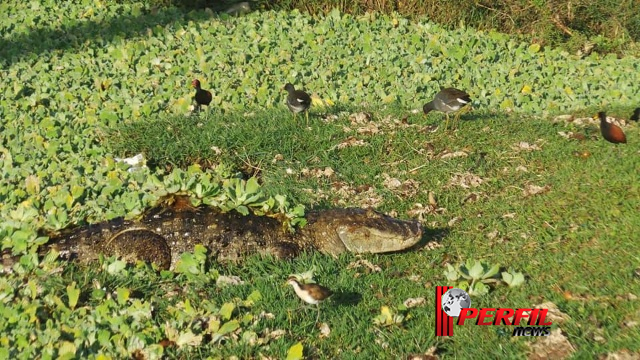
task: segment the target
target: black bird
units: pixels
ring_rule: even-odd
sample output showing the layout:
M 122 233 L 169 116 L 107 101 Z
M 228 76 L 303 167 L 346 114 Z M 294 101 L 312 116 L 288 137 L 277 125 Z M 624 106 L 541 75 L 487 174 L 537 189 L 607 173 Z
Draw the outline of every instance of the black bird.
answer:
M 212 99 L 212 93 L 207 90 L 202 89 L 201 86 L 200 82 L 198 79 L 194 79 L 192 83 L 192 86 L 196 89 L 196 93 L 194 97 L 194 99 L 196 102 L 199 111 L 202 105 L 207 105 L 207 106 L 211 103 Z
M 640 119 L 640 108 L 636 108 L 634 111 L 633 115 L 630 118 L 630 120 L 638 122 Z
M 606 117 L 606 112 L 600 112 L 596 115 L 600 118 L 600 127 L 601 133 L 604 139 L 612 143 L 626 143 L 626 137 L 624 133 L 621 128 L 614 124 L 607 122 Z
M 308 126 L 308 110 L 311 105 L 311 97 L 305 92 L 301 90 L 295 90 L 293 84 L 287 83 L 284 88 L 288 93 L 287 100 L 287 105 L 290 110 L 294 115 L 295 120 L 297 113 L 305 112 L 306 119 L 306 123 Z
M 449 112 L 456 112 L 468 104 L 472 101 L 470 97 L 466 92 L 453 88 L 443 88 L 434 98 L 434 99 L 423 106 L 423 111 L 425 115 L 434 110 L 444 112 L 446 117 L 445 130 L 448 126 L 449 116 Z M 459 112 L 454 120 L 454 123 L 459 116 Z

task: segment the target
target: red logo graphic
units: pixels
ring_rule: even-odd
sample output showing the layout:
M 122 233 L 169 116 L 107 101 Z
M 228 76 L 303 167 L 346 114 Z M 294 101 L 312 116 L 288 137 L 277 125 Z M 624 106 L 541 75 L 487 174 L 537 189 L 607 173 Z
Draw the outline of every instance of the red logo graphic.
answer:
M 500 308 L 484 308 L 478 309 L 469 307 L 471 304 L 469 296 L 465 291 L 448 286 L 436 286 L 436 299 L 435 303 L 436 311 L 436 336 L 453 336 L 453 317 L 458 317 L 457 325 L 461 326 L 465 324 L 465 320 L 476 319 L 475 324 L 483 326 L 497 326 L 502 325 L 515 326 L 512 336 L 549 336 L 552 323 L 545 320 L 549 309 L 522 308 L 524 309 Z M 527 327 L 520 326 L 521 321 L 528 319 Z
M 448 290 L 454 288 L 449 286 L 436 286 L 436 300 L 435 304 L 436 310 L 436 336 L 453 336 L 453 317 L 448 316 L 444 311 L 442 307 L 442 297 Z

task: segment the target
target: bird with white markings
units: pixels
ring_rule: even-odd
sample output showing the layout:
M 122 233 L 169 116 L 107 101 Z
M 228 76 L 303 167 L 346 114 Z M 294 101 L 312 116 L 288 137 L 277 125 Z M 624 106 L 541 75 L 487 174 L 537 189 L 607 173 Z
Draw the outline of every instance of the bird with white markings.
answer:
M 331 296 L 334 293 L 329 289 L 316 283 L 302 284 L 297 280 L 295 276 L 290 276 L 287 281 L 287 284 L 292 285 L 297 296 L 307 303 L 309 304 L 316 305 L 318 313 L 316 320 L 316 322 L 318 321 L 320 312 L 319 306 L 320 302 Z
M 311 105 L 311 97 L 305 92 L 301 90 L 295 90 L 293 84 L 287 83 L 284 88 L 288 93 L 287 100 L 287 105 L 289 109 L 294 115 L 295 120 L 297 113 L 305 112 L 306 119 L 306 123 L 308 126 L 308 110 Z
M 446 117 L 445 130 L 448 127 L 449 113 L 458 111 L 471 102 L 470 95 L 463 91 L 453 88 L 443 88 L 434 98 L 434 99 L 423 106 L 423 111 L 425 115 L 434 110 L 444 112 Z M 454 120 L 455 123 L 457 118 L 459 118 L 459 112 Z

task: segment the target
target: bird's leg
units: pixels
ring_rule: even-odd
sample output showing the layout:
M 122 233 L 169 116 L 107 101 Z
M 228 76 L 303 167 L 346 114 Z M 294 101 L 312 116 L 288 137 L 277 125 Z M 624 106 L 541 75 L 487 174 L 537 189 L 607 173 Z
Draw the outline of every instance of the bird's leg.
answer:
M 306 123 L 307 128 L 309 124 L 309 118 L 308 111 L 309 110 L 305 111 Z
M 459 111 L 458 116 L 458 123 L 459 123 L 461 115 L 463 115 L 469 113 L 471 110 L 471 106 L 465 106 L 464 108 Z
M 459 125 L 460 116 L 460 112 L 456 112 L 456 114 L 454 116 L 453 129 L 457 129 Z
M 448 113 L 445 113 L 445 119 L 446 117 L 445 126 L 445 132 L 448 128 L 449 117 Z
M 319 320 L 320 312 L 319 304 L 316 304 L 317 309 L 317 313 L 316 324 Z

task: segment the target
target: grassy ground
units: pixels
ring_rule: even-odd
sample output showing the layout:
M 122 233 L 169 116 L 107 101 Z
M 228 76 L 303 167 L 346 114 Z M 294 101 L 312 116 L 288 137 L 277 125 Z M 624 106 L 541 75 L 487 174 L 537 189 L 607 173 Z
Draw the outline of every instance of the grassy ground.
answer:
M 519 288 L 498 287 L 484 297 L 472 299 L 474 307 L 526 307 L 550 301 L 570 317 L 560 328 L 576 350 L 575 359 L 626 349 L 639 351 L 640 302 L 627 294 L 640 294 L 640 279 L 634 273 L 640 266 L 640 249 L 635 232 L 640 226 L 640 189 L 638 183 L 640 129 L 635 123 L 624 127 L 629 143 L 617 146 L 603 141 L 595 124 L 503 114 L 477 110 L 463 117 L 456 131 L 443 132 L 440 113 L 425 118 L 394 107 L 369 109 L 370 118 L 358 119 L 356 109 L 314 109 L 309 127 L 294 122 L 286 109 L 240 114 L 211 113 L 194 117 L 138 121 L 124 126 L 107 141 L 116 154 L 127 155 L 144 151 L 154 166 L 179 166 L 196 161 L 212 166 L 212 159 L 233 163 L 245 172 L 259 175 L 267 191 L 285 194 L 313 207 L 346 206 L 372 206 L 402 218 L 420 218 L 427 229 L 427 241 L 437 241 L 407 253 L 363 257 L 381 268 L 378 273 L 347 267 L 358 258 L 348 255 L 337 260 L 313 253 L 288 263 L 252 258 L 245 265 L 215 266 L 221 272 L 240 276 L 247 284 L 222 290 L 205 286 L 184 291 L 195 300 L 215 295 L 219 300 L 245 296 L 257 288 L 264 296 L 257 308 L 276 316 L 261 326 L 286 330 L 286 336 L 272 343 L 270 349 L 229 345 L 214 350 L 249 358 L 259 353 L 284 356 L 286 345 L 301 339 L 309 356 L 352 358 L 395 358 L 412 353 L 423 353 L 435 345 L 440 354 L 458 358 L 496 357 L 521 358 L 527 351 L 524 338 L 513 338 L 496 327 L 458 326 L 452 339 L 434 339 L 434 286 L 447 284 L 442 274 L 445 264 L 477 259 L 526 273 L 527 283 Z M 322 306 L 321 321 L 329 325 L 332 335 L 322 339 L 312 311 L 289 313 L 300 304 L 292 289 L 280 286 L 288 274 L 304 272 L 315 265 L 317 281 L 334 289 L 338 294 Z M 406 311 L 410 316 L 401 326 L 379 329 L 371 322 L 383 306 L 398 307 L 405 299 L 424 296 L 426 304 Z M 611 115 L 627 119 L 632 109 L 611 109 Z M 564 138 L 559 132 L 584 134 L 584 140 Z

